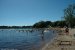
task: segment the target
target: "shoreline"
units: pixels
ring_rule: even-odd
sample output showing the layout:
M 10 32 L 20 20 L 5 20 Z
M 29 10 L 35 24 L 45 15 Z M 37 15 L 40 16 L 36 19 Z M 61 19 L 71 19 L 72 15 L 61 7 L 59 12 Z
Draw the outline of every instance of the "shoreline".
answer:
M 54 40 L 57 36 L 52 39 L 51 38 L 51 42 L 50 40 L 42 49 L 39 50 L 45 50 L 45 48 L 46 48 L 51 44 L 52 44 Z
M 45 50 L 45 48 L 46 48 L 53 43 L 58 36 L 58 33 L 59 29 L 62 30 L 59 28 L 60 29 L 52 28 L 52 30 L 56 31 L 56 36 L 52 39 L 44 46 L 43 45 L 42 49 L 39 50 Z
M 52 41 L 49 42 L 49 43 L 47 43 L 41 50 L 62 50 L 62 48 L 64 49 L 68 49 L 68 50 L 75 50 L 75 37 L 74 37 L 74 34 L 75 34 L 75 29 L 71 29 L 69 30 L 69 35 L 65 35 L 64 31 L 63 30 L 64 30 L 64 28 L 61 29 L 62 30 L 62 32 L 58 32 L 57 34 L 59 34 L 56 37 L 53 38 Z M 63 41 L 62 40 L 65 40 L 65 36 L 67 39 L 66 40 L 68 39 L 69 40 L 73 42 L 71 44 L 72 46 L 66 46 L 64 45 L 66 48 L 60 46 L 60 45 L 58 45 L 60 41 L 59 40 Z M 61 35 L 59 35 L 60 33 L 63 33 L 63 35 L 62 34 Z M 63 38 L 61 39 L 62 36 Z M 58 39 L 60 39 L 58 40 Z M 68 37 L 68 38 L 67 37 Z M 67 43 L 66 44 L 67 44 Z

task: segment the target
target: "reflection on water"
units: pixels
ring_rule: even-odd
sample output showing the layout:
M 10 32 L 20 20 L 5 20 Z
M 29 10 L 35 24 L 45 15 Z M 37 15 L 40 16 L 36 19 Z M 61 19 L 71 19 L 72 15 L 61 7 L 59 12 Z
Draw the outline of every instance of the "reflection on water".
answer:
M 38 50 L 43 46 L 49 41 L 51 40 L 49 39 L 52 39 L 54 35 L 51 30 L 47 32 L 46 32 L 39 30 L 22 30 L 24 29 L 20 30 L 16 29 L 12 29 L 8 30 L 10 29 L 6 29 L 4 30 L 0 30 L 0 49 L 6 48 L 11 49 L 25 50 Z

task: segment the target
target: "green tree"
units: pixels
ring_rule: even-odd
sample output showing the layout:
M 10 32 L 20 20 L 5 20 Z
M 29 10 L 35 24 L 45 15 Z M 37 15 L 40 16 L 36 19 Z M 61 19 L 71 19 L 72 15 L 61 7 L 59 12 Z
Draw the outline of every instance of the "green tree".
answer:
M 64 18 L 66 22 L 66 24 L 70 27 L 72 27 L 74 25 L 75 19 L 75 4 L 71 5 L 69 5 L 64 11 Z
M 36 23 L 32 26 L 35 28 L 42 28 L 46 27 L 45 22 L 43 21 L 41 21 Z
M 47 28 L 47 27 L 52 25 L 52 22 L 50 21 L 41 21 L 36 23 L 32 26 L 35 28 Z
M 66 26 L 66 22 L 64 21 L 56 21 L 54 22 L 53 23 L 53 27 L 62 27 Z

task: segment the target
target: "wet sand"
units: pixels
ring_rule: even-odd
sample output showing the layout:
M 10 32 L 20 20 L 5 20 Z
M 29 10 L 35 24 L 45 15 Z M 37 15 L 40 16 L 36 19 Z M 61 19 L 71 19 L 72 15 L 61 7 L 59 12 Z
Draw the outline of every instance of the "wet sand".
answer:
M 75 50 L 75 39 L 74 35 L 75 33 L 75 29 L 69 29 L 69 35 L 66 35 L 65 31 L 64 33 L 64 28 L 60 30 L 62 30 L 62 32 L 58 32 L 58 35 L 53 39 L 52 40 L 52 41 L 46 44 L 41 50 Z M 64 42 L 67 41 L 69 42 Z M 61 41 L 62 41 L 62 42 L 61 43 Z M 60 44 L 61 44 L 61 45 L 60 46 Z

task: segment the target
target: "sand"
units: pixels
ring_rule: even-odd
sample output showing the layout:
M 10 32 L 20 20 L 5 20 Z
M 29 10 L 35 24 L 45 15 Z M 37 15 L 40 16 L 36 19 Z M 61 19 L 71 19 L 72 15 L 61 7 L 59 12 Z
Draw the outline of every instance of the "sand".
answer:
M 61 29 L 62 31 L 61 33 L 57 33 L 59 34 L 53 39 L 52 40 L 52 41 L 45 45 L 41 50 L 75 50 L 75 39 L 74 35 L 75 33 L 75 29 L 73 29 L 69 28 L 69 35 L 66 35 L 66 34 L 63 30 L 65 29 Z M 67 42 L 66 43 L 66 41 L 67 41 Z

